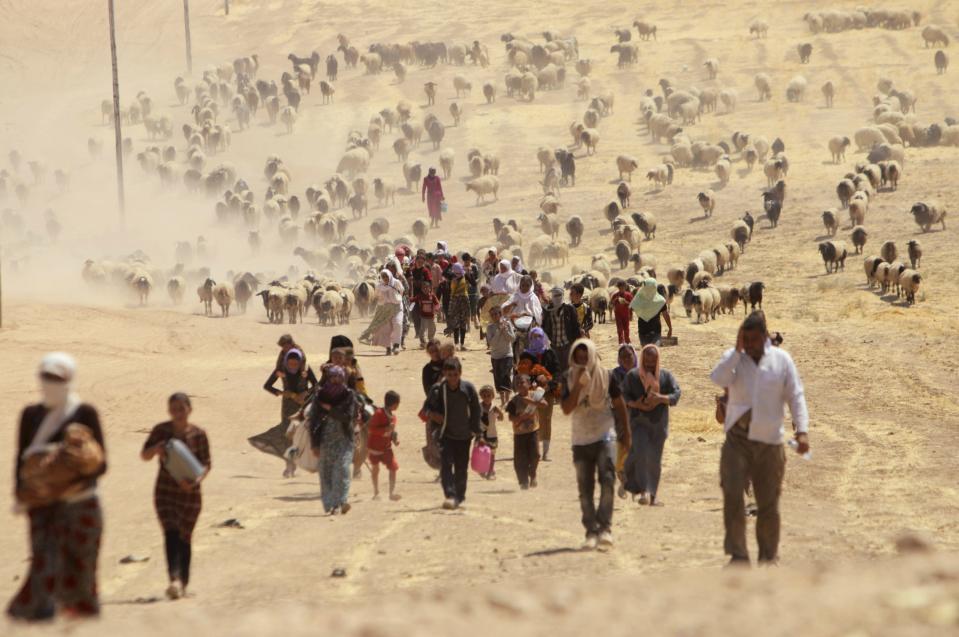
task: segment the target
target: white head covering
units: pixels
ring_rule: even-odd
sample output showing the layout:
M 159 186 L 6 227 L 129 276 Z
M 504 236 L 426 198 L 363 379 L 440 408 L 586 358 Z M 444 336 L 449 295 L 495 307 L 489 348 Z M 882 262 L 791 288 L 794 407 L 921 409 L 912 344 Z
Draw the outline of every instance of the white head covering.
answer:
M 569 358 L 570 380 L 577 383 L 584 373 L 588 379 L 581 396 L 586 398 L 590 409 L 606 409 L 609 386 L 609 372 L 601 364 L 597 349 L 593 341 L 587 338 L 580 338 L 570 348 Z M 574 353 L 581 345 L 586 347 L 588 355 L 587 363 L 583 365 L 577 365 L 574 360 Z
M 387 268 L 380 271 L 380 277 L 377 286 L 377 291 L 382 302 L 388 303 L 399 304 L 404 290 L 403 283 L 397 280 L 394 276 Z M 385 284 L 383 281 L 383 274 L 388 276 L 389 280 Z
M 504 259 L 500 261 L 500 268 L 506 266 L 506 272 L 499 272 L 493 279 L 491 285 L 491 290 L 493 294 L 512 294 L 518 288 L 520 275 L 512 270 L 510 261 Z
M 57 377 L 69 382 L 73 380 L 76 372 L 76 363 L 74 358 L 68 354 L 63 352 L 53 352 L 44 356 L 39 367 L 39 374 L 49 374 Z
M 524 293 L 519 287 L 514 291 L 511 298 L 503 305 L 514 304 L 513 312 L 520 314 L 527 314 L 533 317 L 536 325 L 542 325 L 542 305 L 535 293 L 535 285 L 531 285 L 530 290 Z
M 43 395 L 43 404 L 48 410 L 30 444 L 22 454 L 23 458 L 43 450 L 47 443 L 75 413 L 80 404 L 80 399 L 73 390 L 73 383 L 76 373 L 76 361 L 69 355 L 62 352 L 53 352 L 43 357 L 38 372 L 41 377 L 41 388 Z M 51 375 L 63 380 L 61 381 L 43 380 L 42 375 Z

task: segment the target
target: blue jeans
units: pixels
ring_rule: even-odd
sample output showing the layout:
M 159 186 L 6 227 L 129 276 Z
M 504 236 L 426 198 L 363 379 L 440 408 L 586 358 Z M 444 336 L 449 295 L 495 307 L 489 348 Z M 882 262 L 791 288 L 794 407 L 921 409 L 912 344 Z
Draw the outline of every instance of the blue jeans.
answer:
M 663 451 L 668 433 L 664 427 L 641 422 L 633 422 L 631 426 L 632 438 L 631 450 L 624 469 L 626 476 L 626 489 L 632 493 L 648 493 L 654 497 L 657 493 L 661 475 Z

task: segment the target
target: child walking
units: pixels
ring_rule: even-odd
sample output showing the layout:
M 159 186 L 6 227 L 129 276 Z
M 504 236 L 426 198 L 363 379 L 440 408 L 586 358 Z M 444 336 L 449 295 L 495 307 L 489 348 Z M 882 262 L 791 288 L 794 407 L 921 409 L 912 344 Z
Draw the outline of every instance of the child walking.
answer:
M 492 404 L 497 392 L 492 385 L 485 385 L 479 391 L 481 411 L 481 430 L 480 441 L 491 449 L 490 471 L 482 477 L 489 480 L 495 480 L 495 456 L 498 445 L 497 423 L 505 417 L 500 408 Z
M 510 320 L 503 317 L 501 307 L 492 307 L 489 313 L 492 322 L 487 326 L 486 339 L 489 346 L 495 390 L 500 394 L 501 406 L 505 407 L 510 398 L 512 383 L 512 374 L 514 365 L 513 354 L 513 344 L 515 340 L 515 330 Z
M 618 341 L 620 345 L 630 343 L 630 337 L 629 333 L 631 324 L 632 312 L 630 305 L 633 299 L 633 295 L 629 291 L 628 286 L 626 281 L 620 280 L 617 284 L 617 292 L 612 295 L 611 301 L 617 332 Z
M 419 337 L 421 350 L 425 348 L 427 342 L 432 341 L 435 337 L 436 329 L 435 314 L 436 310 L 439 305 L 439 300 L 432 288 L 432 284 L 429 280 L 425 280 L 420 283 L 419 289 L 412 299 L 418 308 L 419 320 L 419 330 L 417 336 Z
M 538 408 L 546 404 L 541 395 L 535 397 L 530 394 L 531 380 L 527 374 L 517 374 L 514 379 L 514 389 L 516 393 L 507 405 L 506 410 L 513 426 L 514 440 L 514 467 L 521 489 L 537 488 L 536 474 L 539 462 L 538 439 L 539 422 L 538 417 Z
M 402 497 L 396 493 L 396 477 L 399 468 L 393 450 L 393 445 L 399 445 L 398 436 L 396 430 L 396 418 L 395 413 L 401 403 L 399 394 L 391 390 L 385 394 L 383 407 L 376 409 L 369 422 L 369 431 L 367 443 L 374 493 L 373 500 L 379 500 L 379 472 L 381 463 L 389 473 L 389 497 L 393 502 L 398 500 Z

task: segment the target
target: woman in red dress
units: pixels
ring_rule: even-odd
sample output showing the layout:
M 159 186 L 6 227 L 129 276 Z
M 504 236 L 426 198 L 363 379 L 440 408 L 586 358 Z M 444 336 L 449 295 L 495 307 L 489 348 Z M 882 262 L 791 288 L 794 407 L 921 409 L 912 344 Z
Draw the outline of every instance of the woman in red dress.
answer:
M 442 218 L 441 204 L 445 199 L 443 192 L 440 178 L 436 175 L 436 168 L 430 168 L 427 177 L 424 178 L 422 189 L 422 200 L 427 203 L 431 223 L 430 227 L 433 228 L 439 227 L 439 223 Z

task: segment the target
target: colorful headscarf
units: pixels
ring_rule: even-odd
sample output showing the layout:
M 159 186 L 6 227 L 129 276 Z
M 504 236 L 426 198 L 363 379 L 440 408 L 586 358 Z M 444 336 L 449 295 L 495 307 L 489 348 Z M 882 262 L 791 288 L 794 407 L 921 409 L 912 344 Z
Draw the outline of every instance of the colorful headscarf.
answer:
M 289 368 L 289 360 L 292 358 L 296 358 L 301 364 L 301 368 L 298 372 L 303 372 L 302 365 L 305 357 L 301 349 L 292 348 L 283 355 L 283 370 L 287 373 L 294 373 Z
M 453 275 L 458 278 L 465 276 L 465 269 L 462 264 L 457 262 L 451 266 L 451 270 Z
M 346 370 L 342 367 L 337 365 L 328 364 L 323 367 L 322 372 L 323 384 L 319 389 L 317 395 L 322 402 L 329 402 L 340 397 L 348 390 Z M 332 382 L 337 379 L 341 382 Z
M 525 351 L 537 356 L 542 355 L 550 346 L 550 341 L 543 329 L 539 327 L 535 327 L 529 332 L 528 339 L 528 343 Z

